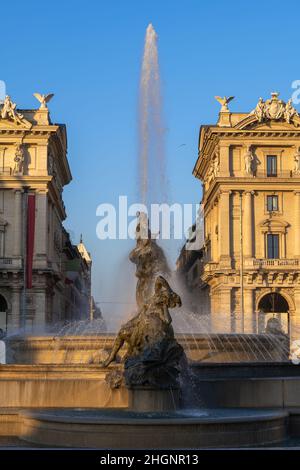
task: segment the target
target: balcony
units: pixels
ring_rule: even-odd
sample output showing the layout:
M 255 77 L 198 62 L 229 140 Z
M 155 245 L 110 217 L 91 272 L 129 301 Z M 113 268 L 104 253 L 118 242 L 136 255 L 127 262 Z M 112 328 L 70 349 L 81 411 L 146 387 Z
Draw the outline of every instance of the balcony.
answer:
M 257 170 L 256 175 L 255 173 L 254 177 L 261 178 L 269 178 L 267 179 L 274 178 L 300 178 L 300 174 L 297 174 L 295 173 L 291 170 L 282 170 L 278 169 L 277 171 L 273 173 L 269 173 L 265 170 Z
M 259 259 L 253 258 L 249 259 L 245 258 L 244 261 L 244 270 L 257 270 L 261 269 L 272 270 L 300 270 L 300 259 Z M 208 275 L 210 275 L 216 271 L 221 272 L 230 269 L 230 266 L 227 262 L 225 266 L 224 263 L 211 262 L 207 262 L 203 267 L 203 272 Z M 233 259 L 232 268 L 238 272 L 240 269 L 240 263 L 238 258 L 235 262 Z
M 204 265 L 204 272 L 209 273 L 215 271 L 219 268 L 219 263 L 214 262 L 210 262 Z
M 298 268 L 300 265 L 300 260 L 298 259 L 288 259 L 282 258 L 284 259 L 259 259 L 245 260 L 244 267 L 247 268 L 251 268 L 251 267 L 259 269 L 259 268 L 268 269 L 272 269 L 277 268 L 282 269 L 289 268 L 287 269 L 294 268 Z

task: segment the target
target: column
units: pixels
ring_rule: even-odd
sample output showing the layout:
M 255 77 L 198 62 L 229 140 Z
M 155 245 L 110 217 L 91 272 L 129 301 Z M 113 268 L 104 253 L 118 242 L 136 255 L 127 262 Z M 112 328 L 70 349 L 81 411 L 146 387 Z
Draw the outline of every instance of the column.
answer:
M 256 331 L 256 316 L 254 306 L 254 298 L 253 293 L 254 295 L 253 289 L 245 289 L 244 292 L 244 333 L 255 333 Z
M 230 191 L 221 191 L 219 198 L 218 209 L 218 233 L 219 253 L 219 257 L 220 261 L 224 260 L 229 260 L 230 254 L 230 208 L 229 204 L 230 200 Z
M 296 340 L 300 340 L 300 289 L 296 288 L 294 292 L 294 302 L 296 307 L 296 311 L 290 312 L 290 339 L 291 343 Z
M 22 191 L 20 190 L 16 190 L 14 196 L 14 245 L 13 252 L 14 256 L 19 257 L 23 256 L 22 255 Z
M 9 318 L 9 332 L 12 333 L 19 329 L 21 325 L 20 323 L 21 313 L 21 289 L 19 288 L 12 288 L 11 293 L 11 312 L 8 318 Z
M 219 147 L 219 176 L 223 177 L 225 176 L 229 176 L 229 152 L 230 146 L 228 145 L 229 144 L 225 145 L 220 144 Z
M 43 191 L 39 191 L 36 195 L 36 200 L 37 214 L 36 219 L 35 242 L 35 265 L 42 268 L 47 261 L 48 241 L 48 206 L 47 191 L 45 190 Z
M 40 289 L 36 289 L 35 292 L 35 307 L 34 326 L 37 327 L 44 327 L 46 323 L 47 309 L 47 300 L 46 291 L 45 287 Z
M 220 294 L 219 301 L 220 299 L 219 310 L 219 314 L 220 324 L 219 331 L 225 333 L 231 333 L 231 288 L 221 288 L 220 290 Z
M 243 217 L 243 247 L 244 253 L 243 253 L 245 257 L 252 257 L 253 252 L 252 248 L 253 244 L 252 224 L 253 226 L 252 217 L 252 191 L 245 191 Z
M 211 304 L 211 331 L 214 333 L 231 333 L 231 288 L 221 288 L 213 291 L 212 295 Z
M 294 256 L 300 258 L 300 191 L 295 191 L 294 193 L 295 197 L 295 201 L 294 228 Z

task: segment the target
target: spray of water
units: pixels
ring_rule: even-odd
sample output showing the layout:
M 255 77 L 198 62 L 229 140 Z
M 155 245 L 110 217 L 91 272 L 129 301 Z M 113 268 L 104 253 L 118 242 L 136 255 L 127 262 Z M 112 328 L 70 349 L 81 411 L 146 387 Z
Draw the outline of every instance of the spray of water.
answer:
M 139 196 L 142 203 L 147 204 L 165 201 L 167 191 L 165 173 L 164 128 L 162 120 L 162 102 L 158 56 L 157 35 L 151 23 L 149 24 L 146 31 L 144 51 L 141 71 L 139 109 L 139 165 L 140 169 L 139 180 Z

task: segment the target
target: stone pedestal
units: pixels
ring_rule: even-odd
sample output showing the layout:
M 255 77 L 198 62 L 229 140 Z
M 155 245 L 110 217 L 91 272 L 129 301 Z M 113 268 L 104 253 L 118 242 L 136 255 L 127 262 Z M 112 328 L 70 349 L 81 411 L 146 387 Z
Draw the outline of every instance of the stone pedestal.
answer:
M 148 387 L 135 387 L 128 390 L 129 405 L 129 409 L 138 412 L 160 412 L 173 411 L 180 407 L 180 389 L 156 389 Z

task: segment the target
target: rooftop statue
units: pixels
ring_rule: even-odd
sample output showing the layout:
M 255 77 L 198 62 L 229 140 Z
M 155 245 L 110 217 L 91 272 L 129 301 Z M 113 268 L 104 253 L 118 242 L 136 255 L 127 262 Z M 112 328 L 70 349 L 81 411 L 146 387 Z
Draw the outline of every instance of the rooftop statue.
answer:
M 269 120 L 271 119 L 276 120 L 283 119 L 287 122 L 290 123 L 293 117 L 298 115 L 298 113 L 292 104 L 292 100 L 290 98 L 287 103 L 286 103 L 278 98 L 279 94 L 280 93 L 275 92 L 271 93 L 271 98 L 265 101 L 260 97 L 259 100 L 254 110 L 249 113 L 256 116 L 258 122 L 262 122 L 265 120 Z
M 215 98 L 221 105 L 221 112 L 229 112 L 229 110 L 228 106 L 229 102 L 233 100 L 234 98 L 234 96 L 226 97 L 215 96 Z
M 251 113 L 252 114 L 254 114 L 257 118 L 259 122 L 262 122 L 264 118 L 265 114 L 265 104 L 262 98 L 260 97 L 258 102 L 255 108 Z
M 16 108 L 16 104 L 12 102 L 10 96 L 6 95 L 1 112 L 1 118 L 4 119 L 9 119 L 13 121 L 18 124 L 21 124 L 23 119 L 23 115 L 17 112 Z
M 39 109 L 48 109 L 47 104 L 53 97 L 55 95 L 52 93 L 48 94 L 44 94 L 34 93 L 33 95 L 40 103 L 41 104 Z

